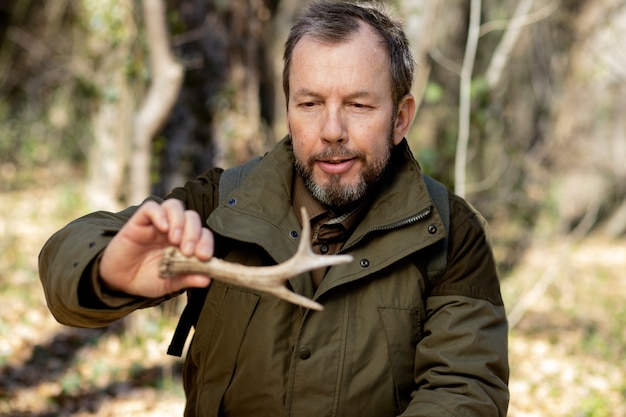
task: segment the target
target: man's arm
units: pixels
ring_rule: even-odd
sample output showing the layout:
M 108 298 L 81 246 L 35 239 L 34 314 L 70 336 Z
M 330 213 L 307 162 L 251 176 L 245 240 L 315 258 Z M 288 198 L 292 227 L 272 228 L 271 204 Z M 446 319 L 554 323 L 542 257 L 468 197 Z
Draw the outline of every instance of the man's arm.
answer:
M 135 297 L 121 295 L 114 297 L 103 293 L 98 271 L 101 255 L 105 248 L 138 207 L 131 207 L 119 213 L 95 212 L 74 220 L 50 237 L 39 254 L 39 274 L 50 311 L 60 323 L 80 327 L 97 327 L 104 326 L 124 316 L 142 305 L 146 300 Z
M 199 259 L 209 259 L 213 252 L 213 238 L 209 230 L 203 227 L 197 212 L 185 209 L 179 200 L 169 199 L 164 202 L 148 201 L 138 207 L 132 207 L 120 213 L 97 212 L 77 219 L 52 236 L 42 249 L 39 258 L 39 271 L 49 308 L 57 320 L 64 324 L 83 327 L 104 326 L 126 315 L 136 309 L 158 304 L 164 298 L 185 288 L 207 286 L 211 280 L 203 276 L 192 275 L 161 279 L 158 275 L 158 265 L 164 248 L 177 245 L 185 255 L 196 255 Z
M 427 317 L 424 328 L 424 337 L 417 345 L 415 368 L 415 380 L 417 388 L 409 406 L 401 416 L 506 416 L 509 401 L 508 380 L 509 374 L 507 344 L 508 326 L 504 307 L 501 299 L 499 282 L 492 251 L 486 235 L 484 219 L 456 197 L 451 200 L 451 224 L 448 261 L 447 268 L 434 285 L 426 301 Z
M 149 283 L 150 294 L 137 291 L 136 280 L 134 288 L 123 288 L 117 280 L 128 281 L 133 279 L 129 272 L 148 260 L 138 258 L 139 253 L 129 254 L 133 247 L 116 246 L 107 253 L 111 243 L 116 239 L 118 243 L 129 244 L 128 236 L 147 238 L 149 248 L 156 236 L 170 235 L 158 244 L 165 246 L 171 244 L 184 248 L 191 236 L 211 239 L 206 232 L 190 229 L 174 232 L 181 219 L 187 218 L 190 210 L 199 214 L 199 218 L 191 223 L 202 226 L 204 220 L 213 209 L 218 200 L 218 186 L 222 169 L 212 169 L 174 190 L 166 199 L 174 199 L 179 201 L 171 222 L 167 219 L 168 215 L 154 210 L 154 205 L 161 207 L 162 199 L 150 198 L 141 207 L 131 207 L 119 213 L 96 212 L 75 220 L 53 235 L 44 246 L 39 256 L 39 272 L 49 308 L 57 320 L 64 324 L 82 327 L 93 327 L 104 326 L 124 316 L 138 308 L 148 307 L 159 303 L 173 292 L 187 284 L 191 286 L 208 285 L 205 277 L 181 277 L 195 282 L 164 283 L 153 271 L 147 274 L 149 281 L 161 287 L 161 291 L 155 291 Z M 196 255 L 205 259 L 212 251 L 212 242 L 193 244 Z M 100 269 L 104 258 L 105 269 L 111 266 L 124 274 L 111 277 L 105 272 L 106 277 L 113 278 L 108 283 L 104 281 Z M 157 248 L 152 251 L 152 268 L 162 252 Z M 167 225 L 154 235 L 159 228 L 161 214 L 165 217 Z M 121 269 L 122 261 L 130 261 L 129 270 Z M 131 219 L 138 220 L 130 229 L 126 228 Z M 136 213 L 150 207 L 150 213 Z M 183 252 L 191 253 L 188 246 Z

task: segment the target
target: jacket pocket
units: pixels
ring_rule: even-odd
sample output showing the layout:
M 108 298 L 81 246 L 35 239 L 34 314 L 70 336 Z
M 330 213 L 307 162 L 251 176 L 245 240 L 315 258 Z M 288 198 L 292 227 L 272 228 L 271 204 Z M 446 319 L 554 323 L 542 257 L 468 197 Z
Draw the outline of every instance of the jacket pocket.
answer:
M 407 309 L 392 307 L 377 307 L 384 331 L 395 387 L 397 403 L 400 411 L 405 410 L 410 401 L 410 396 L 414 388 L 414 369 L 416 350 L 416 345 L 422 337 L 423 328 L 424 310 L 415 308 Z
M 244 289 L 233 287 L 214 281 L 208 295 L 197 325 L 191 351 L 199 366 L 198 384 L 196 393 L 195 416 L 218 416 L 221 403 L 232 377 L 242 341 L 260 297 L 258 293 L 251 292 Z

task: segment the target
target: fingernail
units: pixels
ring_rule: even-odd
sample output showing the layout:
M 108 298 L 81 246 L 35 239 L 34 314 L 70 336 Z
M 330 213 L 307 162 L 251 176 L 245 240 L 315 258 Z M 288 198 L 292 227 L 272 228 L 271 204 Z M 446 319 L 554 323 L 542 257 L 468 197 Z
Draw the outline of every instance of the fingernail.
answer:
M 203 257 L 208 258 L 212 255 L 210 246 L 206 245 L 199 245 L 196 251 L 198 254 L 199 255 Z
M 188 242 L 184 244 L 183 248 L 183 252 L 188 255 L 189 255 L 193 254 L 195 247 L 194 243 L 190 242 Z

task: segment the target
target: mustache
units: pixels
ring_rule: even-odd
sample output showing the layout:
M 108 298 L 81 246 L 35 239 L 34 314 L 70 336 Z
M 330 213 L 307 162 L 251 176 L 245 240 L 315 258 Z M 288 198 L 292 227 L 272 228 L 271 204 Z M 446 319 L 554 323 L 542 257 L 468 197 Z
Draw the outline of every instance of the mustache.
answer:
M 366 155 L 362 152 L 356 150 L 352 150 L 342 145 L 335 145 L 326 148 L 321 151 L 316 153 L 309 156 L 308 161 L 311 164 L 318 160 L 357 159 L 364 161 L 366 160 Z

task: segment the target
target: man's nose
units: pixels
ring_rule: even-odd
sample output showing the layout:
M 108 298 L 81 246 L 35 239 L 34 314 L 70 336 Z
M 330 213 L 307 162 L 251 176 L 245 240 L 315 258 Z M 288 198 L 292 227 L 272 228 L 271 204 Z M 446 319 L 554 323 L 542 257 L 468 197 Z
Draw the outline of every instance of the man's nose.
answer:
M 326 142 L 333 143 L 344 143 L 347 139 L 347 133 L 345 127 L 345 123 L 344 116 L 339 108 L 326 108 L 321 135 L 321 139 Z

